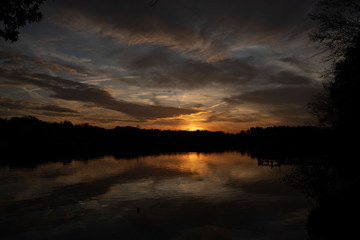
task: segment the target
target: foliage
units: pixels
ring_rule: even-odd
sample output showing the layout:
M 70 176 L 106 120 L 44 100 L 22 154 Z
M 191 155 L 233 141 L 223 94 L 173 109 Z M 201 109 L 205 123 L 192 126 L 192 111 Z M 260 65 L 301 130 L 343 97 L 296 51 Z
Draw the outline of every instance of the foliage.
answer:
M 323 92 L 321 92 L 314 96 L 312 102 L 308 103 L 307 106 L 309 113 L 316 118 L 320 127 L 331 128 L 336 125 L 336 122 L 338 118 L 338 113 L 335 102 L 334 102 L 332 97 L 331 94 L 330 88 L 331 82 L 327 82 L 323 84 Z
M 360 31 L 360 0 L 319 0 L 315 6 L 314 10 L 310 14 L 311 18 L 319 23 L 318 29 L 311 34 L 311 39 L 319 42 L 331 50 L 331 54 L 329 60 L 336 60 L 342 57 L 349 47 L 353 47 L 357 43 L 358 35 Z
M 43 19 L 43 14 L 39 10 L 40 5 L 46 0 L 0 0 L 0 23 L 2 22 L 0 29 L 0 36 L 4 38 L 7 42 L 8 41 L 14 42 L 18 40 L 18 34 L 19 36 L 18 28 L 23 27 L 28 23 L 39 22 Z
M 359 89 L 359 84 L 360 72 L 358 67 L 360 62 L 360 0 L 320 0 L 313 11 L 310 16 L 315 20 L 319 22 L 319 27 L 311 36 L 312 40 L 317 41 L 328 48 L 330 50 L 330 54 L 326 60 L 331 60 L 333 65 L 327 80 L 323 85 L 323 92 L 316 96 L 312 102 L 308 104 L 308 108 L 311 114 L 315 116 L 321 126 L 329 127 L 343 131 L 348 128 L 357 126 L 355 115 L 356 110 L 359 106 L 359 101 L 357 96 Z

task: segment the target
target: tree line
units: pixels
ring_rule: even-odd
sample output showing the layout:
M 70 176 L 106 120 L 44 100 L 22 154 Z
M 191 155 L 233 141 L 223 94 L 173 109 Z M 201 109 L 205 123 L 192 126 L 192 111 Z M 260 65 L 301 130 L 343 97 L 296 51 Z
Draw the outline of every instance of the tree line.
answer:
M 265 128 L 255 127 L 235 133 L 227 133 L 220 131 L 199 130 L 195 131 L 175 130 L 143 129 L 127 126 L 119 126 L 109 129 L 83 124 L 74 124 L 69 121 L 59 122 L 60 123 L 42 121 L 34 117 L 27 117 L 14 117 L 10 119 L 0 118 L 1 143 L 0 148 L 3 154 L 14 155 L 50 154 L 54 157 L 61 157 L 68 152 L 71 156 L 75 153 L 82 155 L 97 153 L 102 154 L 130 153 L 135 154 L 161 152 L 195 151 L 199 152 L 235 150 L 263 152 L 274 152 L 279 151 L 293 153 L 321 151 L 326 147 L 331 131 L 315 127 L 303 126 L 291 127 L 287 126 L 269 127 Z

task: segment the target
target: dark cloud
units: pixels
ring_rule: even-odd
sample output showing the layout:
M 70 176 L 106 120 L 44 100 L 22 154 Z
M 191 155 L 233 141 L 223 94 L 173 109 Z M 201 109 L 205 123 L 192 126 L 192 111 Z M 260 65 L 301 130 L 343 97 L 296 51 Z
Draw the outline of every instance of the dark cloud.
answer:
M 235 107 L 240 105 L 244 106 L 248 104 L 252 104 L 252 109 L 262 114 L 250 114 L 253 118 L 259 121 L 267 121 L 284 125 L 299 125 L 306 124 L 309 120 L 310 115 L 308 113 L 306 109 L 306 104 L 313 95 L 318 92 L 320 88 L 315 86 L 300 86 L 294 87 L 290 85 L 286 87 L 271 88 L 252 91 L 222 99 L 228 104 Z
M 49 116 L 61 117 L 62 116 L 67 117 L 72 116 L 72 117 L 82 115 L 77 111 L 72 109 L 59 106 L 54 104 L 50 105 L 49 104 L 45 105 L 38 103 L 31 102 L 20 100 L 11 99 L 3 97 L 0 97 L 0 106 L 1 112 L 7 115 L 14 115 L 15 111 L 21 115 L 30 115 L 28 114 L 34 115 L 39 114 Z
M 275 83 L 283 85 L 309 85 L 313 83 L 313 80 L 308 77 L 299 75 L 293 72 L 287 71 L 281 71 L 269 77 L 269 83 Z
M 255 122 L 259 120 L 259 116 L 255 115 L 257 114 L 252 114 L 244 115 L 239 117 L 225 116 L 223 116 L 227 114 L 219 113 L 218 114 L 214 114 L 209 116 L 204 122 L 208 123 L 219 122 L 223 122 L 242 123 L 250 123 Z
M 64 113 L 79 113 L 78 111 L 71 109 L 62 107 L 55 105 L 44 105 L 46 106 L 42 106 L 34 109 L 49 111 L 51 112 Z
M 44 74 L 31 74 L 18 71 L 8 71 L 0 68 L 0 77 L 3 79 L 4 83 L 17 85 L 28 84 L 37 86 L 55 92 L 50 96 L 54 98 L 87 103 L 92 103 L 98 106 L 127 114 L 139 119 L 149 119 L 173 117 L 181 115 L 190 114 L 198 112 L 197 110 L 172 107 L 149 105 L 141 105 L 118 100 L 111 96 L 108 92 L 93 85 L 86 84 Z
M 138 44 L 147 43 L 165 46 L 186 53 L 190 53 L 204 59 L 214 59 L 223 58 L 224 51 L 228 50 L 234 43 L 251 41 L 260 42 L 281 34 L 285 38 L 307 31 L 302 25 L 306 25 L 307 15 L 315 0 L 306 0 L 302 1 L 288 0 L 265 1 L 261 0 L 246 0 L 208 1 L 204 0 L 196 1 L 189 1 L 179 0 L 159 2 L 155 7 L 149 7 L 147 0 L 119 1 L 75 1 L 65 0 L 53 2 L 58 24 L 78 30 L 90 28 L 92 32 L 100 33 L 106 36 L 110 36 L 130 44 Z
M 87 76 L 87 69 L 84 67 L 79 65 L 59 62 L 59 59 L 56 60 L 56 62 L 42 59 L 38 59 L 34 57 L 27 56 L 14 52 L 4 51 L 0 51 L 1 58 L 0 63 L 4 68 L 8 69 L 15 68 L 17 69 L 21 67 L 30 71 L 34 71 L 34 69 L 39 70 L 52 70 L 50 71 L 65 73 L 73 75 L 82 76 Z
M 23 101 L 18 101 L 9 99 L 2 97 L 0 97 L 0 108 L 11 109 L 22 109 L 24 108 L 24 104 Z
M 124 67 L 128 70 L 128 74 L 137 77 L 131 78 L 122 78 L 112 77 L 128 84 L 146 87 L 175 88 L 183 88 L 188 89 L 201 88 L 210 86 L 218 88 L 243 88 L 249 85 L 267 84 L 290 85 L 309 85 L 313 84 L 313 79 L 299 73 L 288 70 L 283 70 L 283 67 L 274 64 L 268 63 L 264 65 L 260 62 L 258 57 L 232 58 L 225 59 L 215 62 L 205 62 L 198 59 L 190 58 L 178 54 L 174 51 L 161 47 L 154 47 L 140 52 L 131 47 L 129 49 L 114 53 L 110 57 L 122 56 L 122 58 L 117 60 L 120 67 Z
M 264 89 L 246 92 L 242 94 L 222 99 L 228 103 L 233 104 L 237 103 L 238 104 L 251 103 L 263 105 L 305 105 L 308 100 L 321 89 L 317 87 L 307 86 L 298 86 L 296 87 L 283 87 Z
M 256 68 L 249 63 L 246 59 L 228 59 L 210 63 L 194 59 L 184 57 L 170 50 L 157 47 L 147 52 L 140 56 L 131 56 L 125 60 L 119 61 L 120 66 L 125 66 L 130 74 L 138 76 L 137 78 L 133 79 L 120 78 L 121 81 L 125 81 L 129 84 L 133 84 L 145 86 L 167 87 L 186 88 L 199 88 L 210 85 L 219 86 L 217 85 L 227 86 L 230 84 L 243 84 L 252 80 L 257 74 Z
M 303 60 L 298 58 L 299 57 L 293 56 L 287 56 L 280 59 L 280 60 L 286 63 L 289 63 L 295 65 L 299 65 L 303 64 Z

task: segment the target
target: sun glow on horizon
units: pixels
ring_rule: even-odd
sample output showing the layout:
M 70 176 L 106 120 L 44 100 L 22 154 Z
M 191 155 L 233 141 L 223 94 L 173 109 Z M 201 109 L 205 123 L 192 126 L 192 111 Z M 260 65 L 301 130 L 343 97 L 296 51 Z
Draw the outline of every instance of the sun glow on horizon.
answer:
M 195 125 L 190 125 L 186 127 L 187 132 L 188 131 L 193 131 L 202 130 L 205 128 L 194 126 Z

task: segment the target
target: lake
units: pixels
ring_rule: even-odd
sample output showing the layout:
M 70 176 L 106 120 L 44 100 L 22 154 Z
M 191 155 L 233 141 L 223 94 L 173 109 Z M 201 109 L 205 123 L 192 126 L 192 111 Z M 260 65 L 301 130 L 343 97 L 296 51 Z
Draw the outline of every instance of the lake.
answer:
M 52 162 L 40 164 L 32 168 L 18 168 L 0 167 L 0 205 L 1 217 L 0 222 L 2 239 L 243 239 L 268 239 L 285 240 L 307 239 L 306 222 L 313 204 L 304 194 L 282 183 L 281 179 L 295 167 L 290 165 L 259 165 L 259 160 L 238 152 L 209 153 L 189 152 L 127 158 L 119 158 L 108 156 L 92 159 L 74 159 L 68 163 Z

